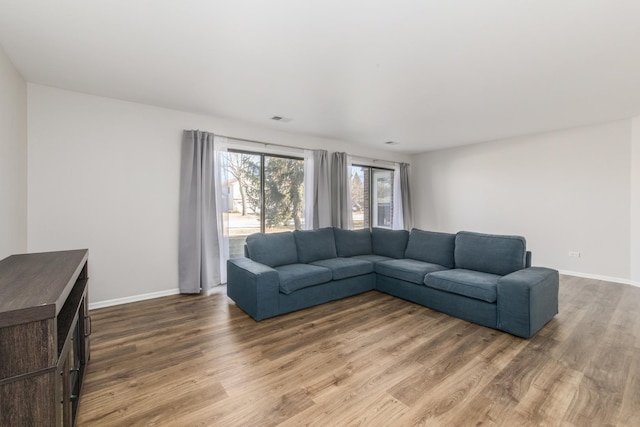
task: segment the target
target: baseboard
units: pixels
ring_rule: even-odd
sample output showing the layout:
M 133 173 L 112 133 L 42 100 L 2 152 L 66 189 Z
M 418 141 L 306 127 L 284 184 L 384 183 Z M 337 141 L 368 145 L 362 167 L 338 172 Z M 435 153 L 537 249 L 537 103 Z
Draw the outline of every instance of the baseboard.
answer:
M 178 288 L 174 288 L 176 289 L 172 289 L 145 294 L 138 295 L 108 300 L 89 303 L 89 310 L 108 307 L 123 304 L 140 301 L 156 298 L 173 295 L 179 294 L 180 292 Z
M 604 276 L 571 271 L 559 270 L 560 274 L 568 275 L 573 276 L 603 281 L 625 284 L 633 286 L 640 287 L 640 282 L 636 282 L 629 279 L 618 278 L 614 277 Z

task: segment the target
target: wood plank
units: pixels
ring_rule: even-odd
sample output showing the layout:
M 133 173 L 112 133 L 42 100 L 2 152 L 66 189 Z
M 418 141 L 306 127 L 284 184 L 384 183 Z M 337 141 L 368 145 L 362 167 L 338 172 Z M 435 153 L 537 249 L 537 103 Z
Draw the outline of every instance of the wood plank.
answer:
M 303 426 L 350 425 L 385 426 L 441 425 L 526 426 L 640 425 L 640 358 L 638 348 L 640 288 L 562 275 L 560 291 L 560 314 L 532 339 L 526 340 L 457 319 L 388 295 L 371 292 L 256 323 L 219 292 L 208 297 L 174 296 L 93 311 L 92 359 L 88 367 L 77 425 L 136 425 Z
M 541 368 L 531 386 L 515 406 L 514 410 L 506 414 L 504 425 L 559 425 L 564 415 L 577 393 L 579 385 L 583 377 L 582 373 L 575 371 L 552 359 L 548 359 Z
M 622 426 L 640 426 L 640 353 L 636 350 L 627 353 L 630 368 L 628 378 L 625 387 L 618 417 L 618 423 Z

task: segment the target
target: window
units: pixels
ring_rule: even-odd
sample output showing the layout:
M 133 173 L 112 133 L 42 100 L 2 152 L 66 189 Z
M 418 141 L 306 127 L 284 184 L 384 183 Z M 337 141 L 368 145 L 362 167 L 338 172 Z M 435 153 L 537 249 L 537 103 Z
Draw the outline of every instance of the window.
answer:
M 241 257 L 244 253 L 244 244 L 247 236 L 257 232 L 276 232 L 304 228 L 304 159 L 253 152 L 231 150 L 225 153 L 222 164 L 226 171 L 226 205 L 225 224 L 226 234 L 229 240 L 229 257 Z
M 354 229 L 359 229 L 376 227 L 387 228 L 392 228 L 393 222 L 393 184 L 394 170 L 376 168 L 368 166 L 353 165 L 351 168 L 351 178 L 352 220 Z

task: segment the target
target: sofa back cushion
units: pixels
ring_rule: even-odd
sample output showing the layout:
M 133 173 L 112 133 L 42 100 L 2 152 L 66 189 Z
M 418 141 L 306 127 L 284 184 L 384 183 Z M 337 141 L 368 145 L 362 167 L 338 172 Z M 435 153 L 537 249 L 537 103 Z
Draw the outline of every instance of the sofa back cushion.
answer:
M 362 255 L 368 255 L 372 254 L 372 246 L 371 233 L 369 229 L 353 230 L 334 228 L 334 233 L 337 255 L 340 257 L 348 257 Z
M 371 233 L 373 254 L 375 254 L 397 259 L 404 258 L 404 254 L 406 249 L 409 236 L 409 232 L 405 230 L 392 230 L 380 228 L 373 228 Z
M 410 233 L 405 253 L 405 258 L 407 258 L 440 265 L 449 268 L 454 268 L 454 251 L 456 234 L 426 231 L 413 228 Z
M 333 258 L 337 257 L 333 228 L 327 227 L 315 230 L 295 230 L 293 233 L 297 250 L 297 259 L 299 263 L 308 263 L 319 260 Z
M 297 258 L 296 244 L 292 232 L 280 232 L 278 233 L 257 233 L 248 236 L 246 240 L 248 250 L 249 258 L 257 262 L 273 267 L 284 265 L 298 263 Z
M 472 270 L 499 275 L 505 275 L 525 268 L 526 250 L 526 242 L 524 237 L 518 236 L 485 234 L 462 231 L 457 234 L 455 240 L 455 268 Z

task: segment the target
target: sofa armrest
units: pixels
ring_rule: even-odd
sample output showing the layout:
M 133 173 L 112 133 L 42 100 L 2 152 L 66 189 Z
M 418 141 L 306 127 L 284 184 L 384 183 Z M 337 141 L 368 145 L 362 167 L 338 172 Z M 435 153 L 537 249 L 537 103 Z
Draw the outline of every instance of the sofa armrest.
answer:
M 497 286 L 497 328 L 520 337 L 530 338 L 558 313 L 559 274 L 556 270 L 540 267 L 530 267 L 506 275 L 499 279 Z
M 279 276 L 276 270 L 266 265 L 251 260 L 247 258 L 236 258 L 227 260 L 227 295 L 243 310 L 256 320 L 260 320 L 277 315 L 279 304 L 278 300 L 279 286 Z

